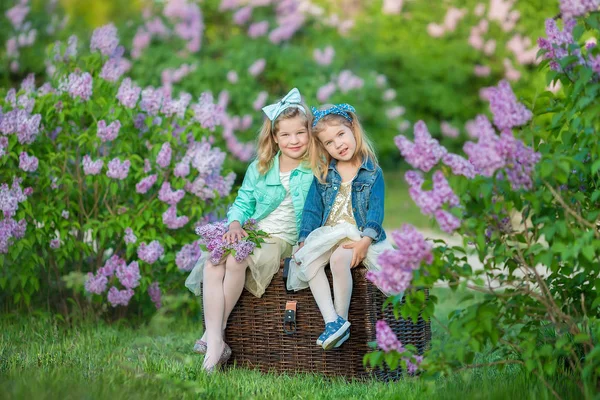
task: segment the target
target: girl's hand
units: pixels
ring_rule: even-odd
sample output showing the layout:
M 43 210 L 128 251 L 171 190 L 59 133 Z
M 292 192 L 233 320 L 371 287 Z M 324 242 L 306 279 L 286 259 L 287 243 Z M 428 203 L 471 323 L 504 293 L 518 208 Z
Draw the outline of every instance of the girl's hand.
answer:
M 358 266 L 366 257 L 368 249 L 372 242 L 372 239 L 369 237 L 364 237 L 359 241 L 341 246 L 346 249 L 353 249 L 353 253 L 351 265 L 351 268 Z
M 303 246 L 304 244 L 304 242 L 300 242 L 299 244 L 298 242 L 298 247 L 292 256 L 292 259 L 298 264 L 300 264 L 296 262 L 295 255 Z
M 229 226 L 229 231 L 223 235 L 223 240 L 230 244 L 238 241 L 243 239 L 244 237 L 248 237 L 248 233 L 243 229 L 239 221 L 233 221 Z

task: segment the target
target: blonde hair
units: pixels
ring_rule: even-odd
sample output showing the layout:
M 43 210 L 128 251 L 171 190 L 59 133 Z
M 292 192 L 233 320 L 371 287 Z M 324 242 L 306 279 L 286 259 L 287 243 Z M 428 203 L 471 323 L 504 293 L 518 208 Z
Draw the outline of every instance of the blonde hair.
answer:
M 279 122 L 283 120 L 297 117 L 301 117 L 307 129 L 309 128 L 309 121 L 312 120 L 312 115 L 306 105 L 302 103 L 301 106 L 307 111 L 308 115 L 298 108 L 296 107 L 290 107 L 285 110 L 272 122 L 266 117 L 264 121 L 259 133 L 258 138 L 257 150 L 258 170 L 261 175 L 264 175 L 272 166 L 274 158 L 279 150 L 278 144 L 275 141 L 275 137 L 279 129 Z
M 310 130 L 310 142 L 309 146 L 310 164 L 314 174 L 321 183 L 324 183 L 327 177 L 329 165 L 332 159 L 331 155 L 326 150 L 318 136 L 327 126 L 336 126 L 343 125 L 349 128 L 353 133 L 356 143 L 356 149 L 352 158 L 350 161 L 354 162 L 359 159 L 361 163 L 369 157 L 373 163 L 378 164 L 377 158 L 372 145 L 371 141 L 366 134 L 355 113 L 350 111 L 346 111 L 353 121 L 350 121 L 342 116 L 335 114 L 329 114 L 321 118 L 314 127 Z M 323 105 L 318 110 L 330 109 L 333 105 Z

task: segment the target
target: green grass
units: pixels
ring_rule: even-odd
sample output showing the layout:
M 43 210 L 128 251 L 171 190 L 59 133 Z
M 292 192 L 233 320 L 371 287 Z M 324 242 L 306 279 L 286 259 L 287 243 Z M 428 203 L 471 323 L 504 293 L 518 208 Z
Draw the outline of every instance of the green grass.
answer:
M 551 395 L 542 383 L 528 377 L 517 368 L 501 371 L 492 367 L 469 371 L 447 378 L 432 380 L 412 378 L 389 384 L 378 382 L 350 382 L 340 379 L 329 379 L 315 374 L 291 375 L 263 374 L 238 367 L 213 376 L 206 376 L 200 370 L 202 358 L 190 351 L 193 341 L 199 336 L 201 328 L 189 323 L 164 325 L 152 323 L 143 327 L 133 328 L 127 325 L 82 322 L 69 329 L 55 323 L 48 317 L 5 316 L 0 322 L 0 399 L 183 399 L 210 398 L 229 399 L 233 398 L 348 399 L 381 399 L 388 398 L 411 399 L 431 398 L 442 399 L 551 399 Z M 437 317 L 444 322 L 464 293 L 454 293 L 444 287 L 433 290 L 440 300 L 440 307 Z M 558 392 L 569 394 L 563 379 L 553 383 Z M 443 331 L 433 325 L 434 338 L 443 337 Z M 485 361 L 487 355 L 483 354 L 480 358 Z
M 408 186 L 404 179 L 404 171 L 394 170 L 384 171 L 386 193 L 384 205 L 385 209 L 385 218 L 383 222 L 383 226 L 386 231 L 397 229 L 404 223 L 409 223 L 419 228 L 435 229 L 430 222 L 428 217 L 422 214 L 408 193 Z

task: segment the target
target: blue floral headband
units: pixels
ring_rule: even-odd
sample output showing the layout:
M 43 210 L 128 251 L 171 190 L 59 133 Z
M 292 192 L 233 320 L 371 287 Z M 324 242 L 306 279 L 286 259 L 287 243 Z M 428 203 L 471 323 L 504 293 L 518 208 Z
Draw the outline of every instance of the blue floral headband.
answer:
M 348 104 L 344 103 L 342 104 L 338 104 L 324 110 L 319 110 L 313 106 L 311 109 L 313 113 L 314 117 L 312 125 L 313 129 L 320 120 L 327 115 L 334 114 L 341 116 L 351 122 L 352 122 L 352 116 L 347 112 L 355 112 L 355 108 Z

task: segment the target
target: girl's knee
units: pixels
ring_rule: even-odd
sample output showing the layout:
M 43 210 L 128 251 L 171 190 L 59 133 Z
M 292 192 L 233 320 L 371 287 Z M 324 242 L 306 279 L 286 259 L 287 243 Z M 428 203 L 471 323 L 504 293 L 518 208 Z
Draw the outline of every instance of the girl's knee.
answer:
M 248 263 L 244 259 L 241 263 L 236 260 L 233 256 L 229 255 L 226 260 L 225 265 L 225 269 L 228 270 L 245 270 L 248 265 Z
M 330 261 L 330 265 L 332 270 L 345 269 L 349 268 L 350 264 L 352 260 L 352 249 L 344 249 L 343 247 L 339 247 L 339 248 L 335 250 L 331 256 Z
M 225 271 L 225 267 L 224 264 L 214 264 L 209 261 L 207 261 L 204 268 L 204 275 L 207 276 L 207 275 L 214 276 L 224 276 Z

